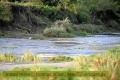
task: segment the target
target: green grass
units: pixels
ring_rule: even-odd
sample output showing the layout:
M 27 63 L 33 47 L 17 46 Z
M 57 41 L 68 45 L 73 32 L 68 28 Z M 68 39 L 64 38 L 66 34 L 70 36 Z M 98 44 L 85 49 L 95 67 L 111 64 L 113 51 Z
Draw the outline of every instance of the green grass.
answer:
M 25 52 L 23 56 L 22 58 L 21 56 L 21 61 L 24 61 L 28 62 L 32 61 L 36 63 L 36 62 L 40 62 L 41 60 L 41 58 L 40 57 L 36 57 L 38 56 L 36 55 L 31 52 Z
M 112 50 L 108 50 L 108 51 L 104 53 L 98 54 L 97 55 L 95 54 L 88 56 L 79 56 L 75 58 L 75 63 L 76 71 L 109 71 L 109 76 L 104 80 L 119 80 L 120 78 L 120 63 L 119 65 L 120 61 L 120 49 L 110 49 Z M 97 80 L 97 79 L 91 79 L 93 80 Z M 103 79 L 99 79 L 98 80 L 102 80 Z
M 11 70 L 12 71 L 23 71 L 21 72 L 28 71 L 35 71 L 33 72 L 38 71 L 68 71 L 69 73 L 70 69 L 68 68 L 61 69 L 53 66 L 43 66 L 33 65 L 35 66 L 25 67 L 17 67 Z M 78 79 L 71 77 L 72 78 L 68 77 L 53 77 L 55 76 L 51 77 L 53 76 L 43 77 L 12 77 L 6 78 L 2 77 L 2 74 L 0 77 L 2 80 L 78 80 Z M 71 68 L 71 70 L 72 70 L 72 69 Z
M 12 53 L 0 53 L 0 62 L 14 62 L 16 59 L 16 55 L 15 55 Z
M 107 71 L 109 72 L 108 77 L 23 77 L 19 78 L 21 77 L 9 78 L 4 78 L 1 76 L 0 75 L 1 79 L 8 80 L 120 80 L 120 49 L 111 49 L 106 52 L 99 54 L 92 54 L 88 56 L 77 56 L 74 60 L 74 64 L 73 64 L 74 66 L 70 68 L 60 68 L 52 66 L 43 66 L 37 65 L 26 67 L 17 67 L 11 70 L 12 71 L 69 71 L 67 72 L 74 71 Z M 62 57 L 60 56 L 57 57 L 61 59 L 60 60 L 62 59 L 59 57 Z M 61 58 L 65 57 L 66 56 L 62 56 L 63 57 Z
M 51 57 L 47 60 L 54 62 L 68 62 L 73 61 L 73 58 L 65 56 L 59 55 L 57 55 L 59 56 Z
M 23 56 L 21 57 L 19 57 L 12 53 L 8 52 L 9 53 L 0 53 L 0 62 L 32 62 L 36 63 L 41 61 L 41 58 L 31 52 L 25 52 Z

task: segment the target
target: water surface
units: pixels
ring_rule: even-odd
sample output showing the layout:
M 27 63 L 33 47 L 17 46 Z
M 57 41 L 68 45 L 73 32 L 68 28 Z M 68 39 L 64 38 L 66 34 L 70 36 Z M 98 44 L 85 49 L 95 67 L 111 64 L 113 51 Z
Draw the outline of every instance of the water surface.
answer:
M 116 48 L 120 47 L 120 36 L 106 35 L 95 35 L 93 36 L 87 37 L 83 37 L 67 38 L 50 38 L 43 40 L 35 40 L 23 39 L 7 38 L 0 38 L 0 52 L 11 52 L 16 54 L 21 55 L 25 52 L 29 52 L 28 51 L 32 52 L 36 54 L 66 54 L 70 55 L 73 54 L 71 55 L 80 54 L 86 54 L 97 53 L 105 51 L 108 49 L 112 48 Z

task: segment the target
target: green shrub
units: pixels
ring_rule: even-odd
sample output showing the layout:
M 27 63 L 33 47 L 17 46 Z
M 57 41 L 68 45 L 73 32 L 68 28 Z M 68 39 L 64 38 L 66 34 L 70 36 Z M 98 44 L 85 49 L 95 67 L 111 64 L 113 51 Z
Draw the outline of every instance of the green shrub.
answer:
M 67 62 L 72 61 L 73 61 L 73 58 L 65 56 L 63 56 L 59 55 L 59 56 L 52 57 L 47 60 L 52 61 L 56 61 L 54 62 L 59 61 L 69 61 Z
M 111 28 L 115 28 L 118 24 L 115 20 L 109 20 L 108 22 L 108 26 L 113 27 Z
M 78 14 L 78 18 L 79 22 L 88 22 L 90 18 L 90 15 L 86 12 L 82 11 Z
M 86 36 L 90 34 L 91 33 L 86 33 L 88 32 L 77 30 L 79 31 L 74 31 L 73 33 L 78 36 Z
M 1 30 L 0 32 L 0 36 L 5 36 L 5 35 Z
M 104 25 L 104 23 L 99 19 L 95 19 L 94 22 L 94 24 L 99 25 Z
M 59 37 L 65 38 L 69 36 L 69 34 L 65 32 L 66 33 L 61 33 L 60 32 Z
M 6 21 L 10 21 L 12 17 L 12 15 L 9 9 L 5 4 L 1 3 L 0 4 L 0 19 Z
M 47 17 L 51 14 L 56 12 L 57 10 L 57 8 L 55 7 L 48 6 L 44 6 L 44 10 L 42 14 L 43 14 L 43 16 Z
M 68 27 L 67 27 L 66 31 L 70 33 L 74 32 L 76 30 L 72 29 L 74 28 L 70 26 Z
M 48 37 L 74 37 L 74 34 L 72 34 L 72 31 L 74 31 L 71 26 L 73 25 L 69 22 L 68 18 L 67 18 L 64 20 L 53 22 L 55 23 L 51 26 L 53 27 L 47 28 L 43 31 L 43 34 Z
M 60 27 L 65 29 L 66 31 L 67 28 L 72 26 L 72 23 L 69 22 L 71 21 L 67 18 L 63 20 L 59 20 L 53 23 L 55 24 L 51 25 L 54 27 L 58 27 L 59 28 Z
M 102 33 L 104 28 L 103 27 L 102 25 L 98 25 L 90 24 L 81 24 L 79 29 L 84 32 L 95 34 L 96 33 Z
M 60 34 L 62 33 L 66 34 L 65 33 L 67 34 L 67 31 L 66 33 L 65 29 L 56 27 L 49 27 L 51 28 L 46 28 L 43 32 L 44 35 L 48 37 L 60 37 Z

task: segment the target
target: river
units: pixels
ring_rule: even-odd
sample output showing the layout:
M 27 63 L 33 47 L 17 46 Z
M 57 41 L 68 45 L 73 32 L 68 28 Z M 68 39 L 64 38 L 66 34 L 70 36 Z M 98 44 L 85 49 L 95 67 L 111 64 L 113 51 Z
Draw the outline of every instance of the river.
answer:
M 48 38 L 44 40 L 37 40 L 23 39 L 7 38 L 0 38 L 0 52 L 11 52 L 18 55 L 23 55 L 24 52 L 33 52 L 35 54 L 42 54 L 46 55 L 48 54 L 53 55 L 53 54 L 57 55 L 59 54 L 74 55 L 83 54 L 88 55 L 94 53 L 99 53 L 107 50 L 108 49 L 112 48 L 116 48 L 120 47 L 120 36 L 112 35 L 94 35 L 87 37 L 83 37 L 67 38 Z

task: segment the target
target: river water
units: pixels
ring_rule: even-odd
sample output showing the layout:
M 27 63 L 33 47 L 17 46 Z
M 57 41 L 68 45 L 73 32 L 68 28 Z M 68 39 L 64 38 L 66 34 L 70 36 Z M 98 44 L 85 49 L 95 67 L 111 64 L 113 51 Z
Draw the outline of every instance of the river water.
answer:
M 112 48 L 116 48 L 120 47 L 120 36 L 112 35 L 92 35 L 94 36 L 84 37 L 67 38 L 48 38 L 44 40 L 37 40 L 23 39 L 7 38 L 0 38 L 0 52 L 11 52 L 18 55 L 23 55 L 24 52 L 33 52 L 35 54 L 60 54 L 73 55 L 84 54 L 86 55 L 94 53 L 99 53 L 107 50 L 108 49 Z

